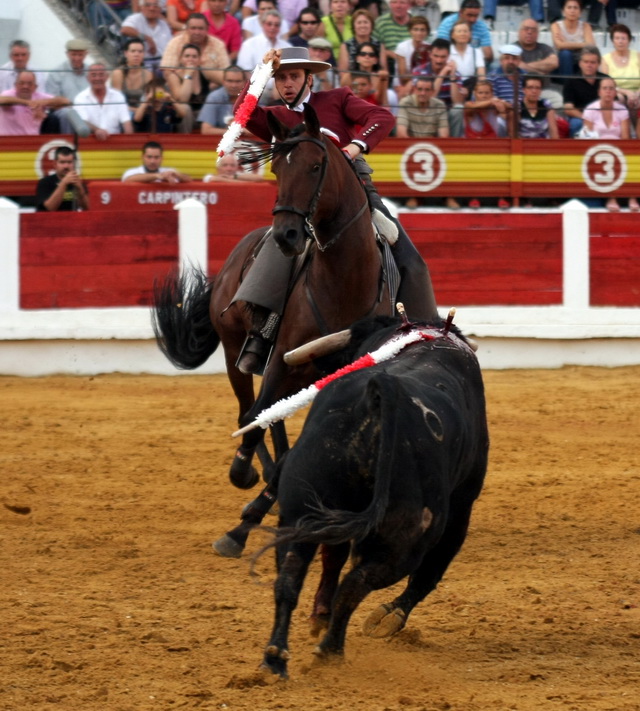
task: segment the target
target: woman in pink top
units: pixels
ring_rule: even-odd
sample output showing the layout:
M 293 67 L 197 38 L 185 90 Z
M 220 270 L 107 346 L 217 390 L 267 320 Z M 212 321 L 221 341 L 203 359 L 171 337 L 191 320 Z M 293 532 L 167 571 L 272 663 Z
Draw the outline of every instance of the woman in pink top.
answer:
M 596 132 L 599 139 L 630 139 L 629 114 L 628 109 L 622 104 L 616 101 L 617 88 L 615 80 L 611 78 L 605 78 L 600 81 L 598 92 L 599 99 L 591 103 L 584 109 L 583 116 L 584 127 L 591 132 Z M 609 211 L 618 212 L 620 208 L 615 198 L 610 198 L 605 205 Z M 635 198 L 629 198 L 629 210 L 636 212 L 640 210 L 640 206 Z

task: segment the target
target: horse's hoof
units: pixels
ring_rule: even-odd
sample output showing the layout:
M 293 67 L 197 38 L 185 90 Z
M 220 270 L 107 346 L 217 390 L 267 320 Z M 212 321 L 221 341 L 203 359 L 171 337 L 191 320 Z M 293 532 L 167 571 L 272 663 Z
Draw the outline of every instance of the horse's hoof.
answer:
M 213 551 L 218 555 L 229 558 L 240 558 L 244 548 L 245 547 L 241 545 L 227 534 L 212 543 Z
M 406 623 L 406 615 L 402 609 L 388 604 L 383 604 L 371 613 L 363 625 L 363 631 L 365 635 L 378 638 L 387 637 L 391 636 L 403 629 Z
M 289 651 L 285 648 L 281 648 L 273 644 L 271 644 L 266 647 L 263 661 L 260 668 L 284 679 L 288 679 L 287 664 L 290 658 Z
M 314 638 L 318 637 L 328 629 L 329 623 L 329 615 L 314 615 L 310 617 L 310 635 Z
M 256 469 L 252 465 L 248 469 L 235 466 L 235 461 L 231 467 L 229 477 L 232 484 L 236 487 L 242 489 L 249 489 L 254 487 L 259 482 L 260 477 Z
M 321 643 L 315 647 L 312 652 L 316 661 L 323 663 L 340 663 L 344 661 L 344 655 L 343 650 L 328 649 L 322 646 L 322 643 Z
M 286 663 L 278 659 L 270 659 L 262 662 L 259 668 L 263 675 L 263 679 L 267 684 L 271 684 L 280 681 L 288 680 L 289 677 L 287 672 Z

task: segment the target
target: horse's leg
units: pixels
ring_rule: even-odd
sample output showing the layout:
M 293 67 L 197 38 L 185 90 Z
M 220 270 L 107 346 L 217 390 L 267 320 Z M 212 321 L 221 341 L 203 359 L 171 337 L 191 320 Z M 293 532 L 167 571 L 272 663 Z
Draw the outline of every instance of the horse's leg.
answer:
M 250 532 L 253 528 L 261 524 L 265 516 L 273 506 L 277 497 L 277 469 L 263 441 L 259 446 L 257 450 L 266 472 L 267 468 L 260 454 L 262 447 L 266 452 L 269 458 L 270 466 L 269 475 L 265 477 L 267 485 L 254 500 L 243 509 L 241 516 L 241 523 L 212 544 L 215 552 L 224 557 L 240 557 L 245 546 Z M 278 422 L 272 427 L 276 457 L 278 461 L 284 453 L 282 444 L 289 445 L 284 422 Z
M 289 448 L 288 438 L 284 421 L 279 421 L 270 426 L 270 432 L 274 450 L 274 457 L 272 457 L 268 449 L 264 440 L 259 444 L 256 452 L 263 468 L 263 478 L 268 484 L 275 472 L 275 465 L 286 452 Z
M 314 544 L 293 544 L 285 555 L 280 555 L 281 565 L 275 585 L 275 622 L 269 642 L 265 650 L 262 668 L 284 678 L 287 678 L 287 663 L 289 658 L 288 637 L 292 614 L 297 605 L 301 589 L 309 566 L 318 547 Z
M 250 489 L 259 482 L 259 474 L 251 463 L 255 451 L 262 439 L 264 434 L 262 430 L 255 430 L 244 435 L 241 444 L 237 449 L 229 471 L 229 477 L 232 484 L 240 489 Z M 238 421 L 241 426 L 251 421 L 249 415 L 255 403 L 255 397 L 252 376 L 240 373 L 234 366 L 237 348 L 231 348 L 225 345 L 225 359 L 229 380 L 239 405 L 239 416 Z
M 341 571 L 347 561 L 350 550 L 350 542 L 333 546 L 323 545 L 321 549 L 322 572 L 320 582 L 314 600 L 313 608 L 310 618 L 310 631 L 312 636 L 316 637 L 328 627 L 331 615 L 333 602 L 338 585 Z

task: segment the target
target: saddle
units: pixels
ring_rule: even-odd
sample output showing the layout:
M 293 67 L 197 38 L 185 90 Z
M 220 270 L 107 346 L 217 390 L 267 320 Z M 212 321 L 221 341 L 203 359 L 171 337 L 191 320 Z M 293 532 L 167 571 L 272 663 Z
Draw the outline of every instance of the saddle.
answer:
M 250 257 L 242 267 L 241 285 L 232 301 L 245 301 L 251 310 L 252 326 L 236 364 L 242 371 L 262 375 L 268 364 L 277 335 L 281 316 L 292 291 L 298 282 L 303 279 L 308 302 L 321 335 L 327 335 L 329 330 L 316 303 L 306 278 L 311 263 L 316 252 L 315 244 L 311 239 L 307 241 L 304 251 L 293 260 L 284 256 L 273 242 L 268 240 L 271 231 L 267 230 L 255 247 Z M 388 284 L 390 296 L 390 313 L 394 313 L 396 298 L 400 282 L 400 274 L 390 247 L 398 240 L 397 226 L 380 211 L 375 208 L 372 220 L 376 239 L 380 252 L 382 267 L 378 294 L 370 312 L 382 298 L 385 283 Z

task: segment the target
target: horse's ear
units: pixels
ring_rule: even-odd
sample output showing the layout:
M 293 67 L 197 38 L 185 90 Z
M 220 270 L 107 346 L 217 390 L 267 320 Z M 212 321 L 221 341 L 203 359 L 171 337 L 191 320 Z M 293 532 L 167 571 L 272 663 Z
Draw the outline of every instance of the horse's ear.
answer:
M 275 116 L 273 112 L 269 111 L 267 113 L 267 120 L 268 126 L 273 136 L 275 137 L 276 141 L 283 142 L 288 136 L 290 131 L 288 127 L 284 124 Z
M 320 124 L 316 113 L 312 106 L 307 103 L 304 107 L 304 117 L 307 133 L 314 137 L 319 138 L 320 136 Z

